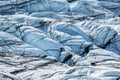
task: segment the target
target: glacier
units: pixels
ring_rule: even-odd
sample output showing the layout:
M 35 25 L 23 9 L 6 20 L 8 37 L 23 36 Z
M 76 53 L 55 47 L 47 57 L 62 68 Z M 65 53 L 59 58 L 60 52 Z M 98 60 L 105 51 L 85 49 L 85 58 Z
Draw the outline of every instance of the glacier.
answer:
M 119 30 L 120 22 L 120 0 L 0 0 L 0 80 L 119 80 L 120 78 L 120 28 Z

